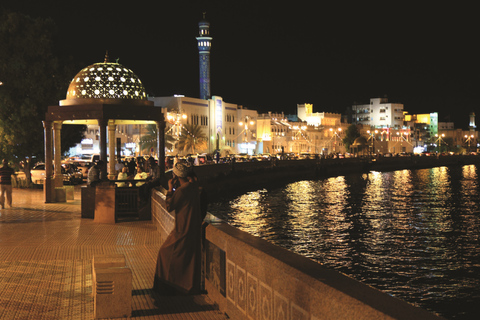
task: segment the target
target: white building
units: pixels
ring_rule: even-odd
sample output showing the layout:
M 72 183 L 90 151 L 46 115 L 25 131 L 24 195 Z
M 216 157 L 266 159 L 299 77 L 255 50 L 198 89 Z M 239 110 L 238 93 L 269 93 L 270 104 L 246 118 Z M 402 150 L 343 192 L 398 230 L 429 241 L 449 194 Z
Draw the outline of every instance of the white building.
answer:
M 356 124 L 360 124 L 377 128 L 394 128 L 399 129 L 403 127 L 403 114 L 404 108 L 403 104 L 395 103 L 388 103 L 388 98 L 370 98 L 370 104 L 358 105 L 352 105 L 352 123 Z
M 207 147 L 203 150 L 197 150 L 198 153 L 212 153 L 219 149 L 222 155 L 238 153 L 245 153 L 252 154 L 256 152 L 256 131 L 257 111 L 244 108 L 240 105 L 224 102 L 222 97 L 214 96 L 209 100 L 180 96 L 170 96 L 168 97 L 153 97 L 148 99 L 153 101 L 155 106 L 163 108 L 167 125 L 167 132 L 177 137 L 181 134 L 181 129 L 184 124 L 192 124 L 199 125 L 208 138 Z M 177 149 L 170 152 L 177 153 Z

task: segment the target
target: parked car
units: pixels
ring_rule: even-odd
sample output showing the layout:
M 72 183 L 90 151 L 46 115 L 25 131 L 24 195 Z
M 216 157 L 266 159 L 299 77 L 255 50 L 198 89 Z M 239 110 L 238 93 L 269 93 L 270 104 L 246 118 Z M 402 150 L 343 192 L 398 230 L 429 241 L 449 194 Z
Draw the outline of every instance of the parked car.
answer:
M 88 174 L 88 170 L 92 165 L 90 162 L 86 161 L 66 161 L 61 165 L 64 166 L 69 165 L 73 165 L 76 171 L 78 171 L 82 173 L 82 177 L 83 179 L 87 179 Z
M 78 184 L 83 182 L 83 177 L 81 172 L 77 171 L 71 172 L 67 172 L 63 166 L 62 168 L 63 180 L 63 184 L 72 185 Z M 31 169 L 31 178 L 33 184 L 39 185 L 44 183 L 45 175 L 45 164 L 41 163 L 42 164 L 38 164 Z
M 45 165 L 43 164 L 38 164 L 32 168 L 30 172 L 31 174 L 32 183 L 35 184 L 42 184 L 44 183 L 45 173 Z

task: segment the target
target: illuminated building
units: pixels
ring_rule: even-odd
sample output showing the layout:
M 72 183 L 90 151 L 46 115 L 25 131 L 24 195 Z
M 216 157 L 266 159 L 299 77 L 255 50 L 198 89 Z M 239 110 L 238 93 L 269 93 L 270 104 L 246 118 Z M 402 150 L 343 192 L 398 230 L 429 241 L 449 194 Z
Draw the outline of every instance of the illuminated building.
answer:
M 240 153 L 244 153 L 253 154 L 257 152 L 257 137 L 256 133 L 257 119 L 257 111 L 245 108 L 240 105 L 224 102 L 222 97 L 214 96 L 209 100 L 180 96 L 169 96 L 167 97 L 156 97 L 148 98 L 158 107 L 162 107 L 164 115 L 166 113 L 167 131 L 173 126 L 172 131 L 180 134 L 182 125 L 189 124 L 198 125 L 208 138 L 207 148 L 202 150 L 196 150 L 197 153 L 212 153 L 219 149 L 222 155 Z M 184 154 L 180 150 L 169 150 L 173 154 L 179 153 Z M 175 119 L 174 122 L 168 120 Z
M 351 122 L 354 124 L 360 124 L 377 128 L 390 128 L 399 129 L 403 127 L 403 111 L 404 107 L 403 104 L 393 103 L 388 103 L 388 98 L 370 98 L 370 104 L 358 105 L 352 105 L 352 117 Z
M 321 125 L 327 127 L 337 127 L 341 125 L 341 114 L 324 112 L 320 113 L 313 113 L 313 104 L 304 103 L 306 104 L 297 104 L 297 115 L 300 120 L 306 121 L 308 125 L 319 126 Z

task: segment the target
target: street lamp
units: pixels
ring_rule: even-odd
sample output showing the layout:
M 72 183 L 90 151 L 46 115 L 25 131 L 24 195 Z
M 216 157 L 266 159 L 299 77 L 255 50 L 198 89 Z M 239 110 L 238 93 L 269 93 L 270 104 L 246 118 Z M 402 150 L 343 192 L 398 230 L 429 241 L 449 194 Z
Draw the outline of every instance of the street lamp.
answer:
M 442 133 L 440 136 L 437 134 L 435 134 L 435 137 L 439 138 L 434 142 L 437 143 L 438 141 L 439 145 L 439 151 L 441 154 L 441 149 L 442 141 L 445 136 L 446 135 Z
M 472 138 L 473 140 L 474 136 L 472 135 L 468 136 L 468 135 L 463 136 L 466 138 L 466 141 L 464 142 L 468 142 L 468 153 L 470 153 L 470 143 Z
M 167 113 L 167 120 L 171 125 L 170 129 L 167 132 L 167 133 L 173 129 L 175 126 L 178 129 L 174 130 L 174 135 L 177 136 L 179 135 L 179 129 L 181 126 L 180 122 L 182 121 L 180 120 L 185 120 L 187 119 L 187 115 L 186 114 L 174 113 Z
M 379 133 L 378 132 L 378 130 L 373 131 L 367 130 L 367 132 L 369 135 L 369 136 L 368 140 L 372 139 L 372 150 L 375 155 L 375 139 L 376 141 L 375 134 Z
M 247 136 L 248 127 L 249 125 L 253 125 L 256 123 L 248 116 L 246 116 L 244 121 L 240 121 L 239 124 L 240 126 L 244 126 L 244 141 L 246 142 L 248 141 Z
M 251 126 L 255 125 L 255 123 L 254 119 L 249 116 L 245 116 L 243 121 L 238 122 L 240 127 L 241 125 L 244 129 L 240 133 L 235 139 L 237 139 L 243 132 L 244 136 L 244 140 L 246 152 L 244 153 L 250 154 L 249 152 L 248 135 L 248 131 L 252 131 L 249 128 L 249 126 Z M 252 134 L 253 133 L 249 134 L 252 135 Z M 253 148 L 254 147 L 250 148 L 253 149 Z
M 335 129 L 335 132 L 332 127 L 329 129 L 331 133 L 332 134 L 333 134 L 334 141 L 334 145 L 332 149 L 334 149 L 331 151 L 335 152 L 336 150 L 336 137 L 339 136 L 337 137 L 341 138 L 338 133 L 342 131 L 342 128 L 338 127 L 340 128 Z

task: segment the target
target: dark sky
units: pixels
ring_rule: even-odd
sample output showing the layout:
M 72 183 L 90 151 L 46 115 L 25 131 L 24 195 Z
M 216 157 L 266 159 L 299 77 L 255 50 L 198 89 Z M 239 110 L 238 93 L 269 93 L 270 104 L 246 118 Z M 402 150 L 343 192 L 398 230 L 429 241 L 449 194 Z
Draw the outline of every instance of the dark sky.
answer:
M 128 1 L 123 4 L 118 1 L 28 1 L 16 0 L 6 6 L 33 16 L 50 16 L 57 22 L 61 37 L 59 52 L 73 56 L 81 67 L 102 61 L 107 49 L 112 60 L 120 58 L 119 62 L 136 73 L 144 83 L 148 94 L 158 96 L 177 94 L 199 97 L 198 54 L 195 38 L 198 34 L 198 23 L 202 18 L 202 12 L 206 10 L 206 18 L 211 24 L 212 47 L 211 56 L 211 94 L 222 96 L 225 101 L 263 112 L 269 111 L 295 113 L 297 103 L 314 103 L 314 112 L 341 112 L 354 103 L 369 103 L 370 98 L 387 96 L 390 102 L 402 103 L 409 113 L 439 112 L 441 122 L 450 119 L 460 127 L 467 127 L 469 113 L 478 109 L 477 92 L 480 87 L 479 75 L 478 24 L 473 7 L 431 2 L 434 6 L 420 5 L 409 6 L 397 1 L 378 6 L 342 2 L 338 4 L 326 4 L 320 1 L 195 1 L 191 0 L 159 1 Z

